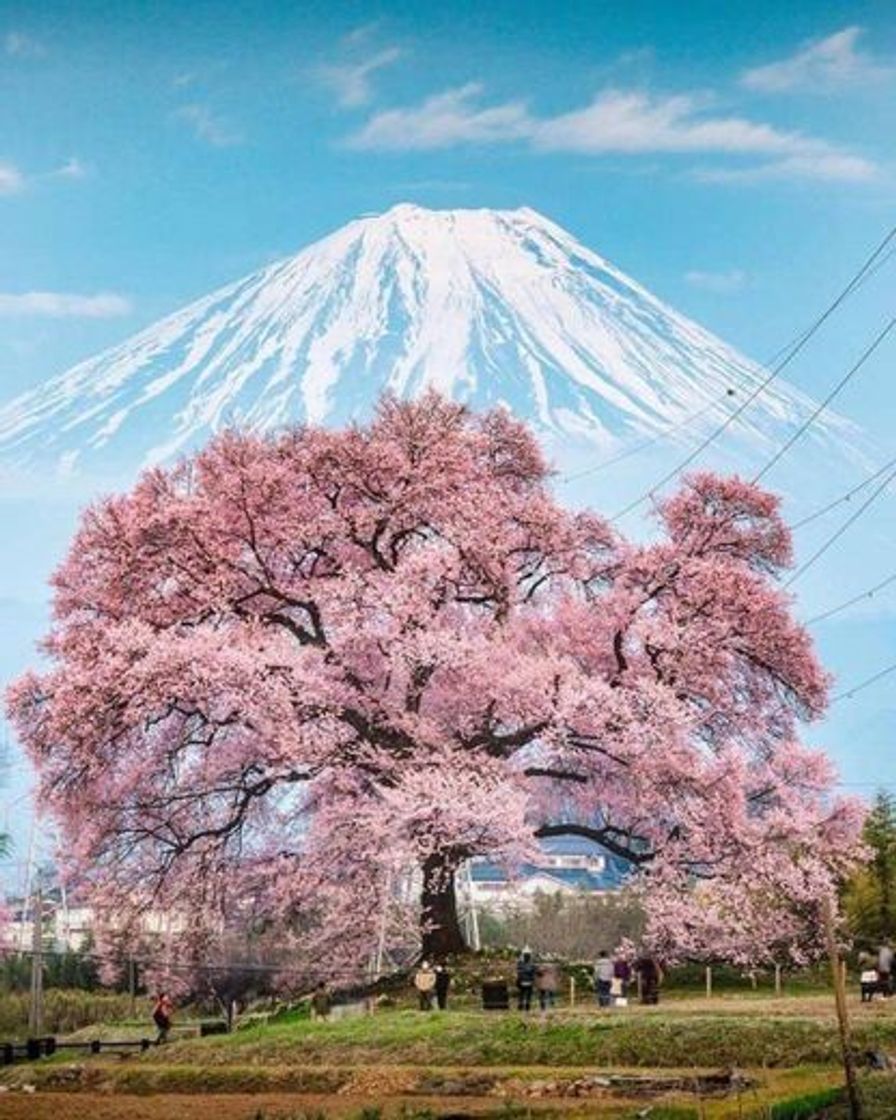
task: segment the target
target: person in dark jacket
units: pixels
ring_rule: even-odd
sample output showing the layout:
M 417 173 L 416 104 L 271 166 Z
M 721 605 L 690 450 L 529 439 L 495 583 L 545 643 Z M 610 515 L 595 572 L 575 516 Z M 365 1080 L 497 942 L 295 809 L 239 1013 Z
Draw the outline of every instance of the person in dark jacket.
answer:
M 641 991 L 641 1004 L 657 1004 L 659 1000 L 659 989 L 663 979 L 663 972 L 658 962 L 652 957 L 645 954 L 635 962 L 634 972 L 640 977 Z
M 517 962 L 516 971 L 516 976 L 518 995 L 518 1007 L 522 1012 L 531 1010 L 532 995 L 535 982 L 536 968 L 531 951 L 524 949 Z
M 628 960 L 620 954 L 614 961 L 614 974 L 611 993 L 615 1001 L 620 1000 L 627 1001 L 628 993 L 632 970 Z
M 157 1046 L 167 1042 L 170 1030 L 173 1013 L 173 1003 L 166 992 L 159 992 L 154 1005 L 152 1016 L 158 1031 L 156 1042 Z
M 451 972 L 442 961 L 435 966 L 435 992 L 437 1004 L 439 1010 L 445 1010 L 447 1006 L 448 993 L 451 981 Z
M 328 1020 L 332 1007 L 332 1000 L 328 989 L 324 981 L 320 981 L 317 985 L 312 996 L 311 1001 L 312 1017 L 316 1019 Z

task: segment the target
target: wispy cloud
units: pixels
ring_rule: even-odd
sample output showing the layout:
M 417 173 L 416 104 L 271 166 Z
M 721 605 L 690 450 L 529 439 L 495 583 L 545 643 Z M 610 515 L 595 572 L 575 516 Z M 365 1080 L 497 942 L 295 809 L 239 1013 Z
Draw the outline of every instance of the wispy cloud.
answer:
M 118 317 L 131 313 L 132 305 L 126 297 L 112 293 L 101 293 L 89 295 L 43 291 L 33 291 L 19 294 L 0 293 L 0 317 L 85 318 L 94 319 Z
M 476 102 L 484 87 L 479 83 L 469 83 L 461 87 L 428 97 L 416 108 L 387 110 L 376 113 L 363 128 L 348 140 L 350 146 L 362 149 L 421 150 L 442 148 L 469 143 L 499 143 L 531 137 L 534 123 L 523 102 L 510 102 L 491 107 L 480 107 Z
M 726 271 L 714 271 L 690 270 L 684 274 L 685 281 L 693 287 L 718 294 L 729 294 L 741 290 L 747 281 L 746 273 L 739 269 L 731 269 Z
M 366 59 L 333 64 L 322 64 L 314 69 L 313 76 L 324 86 L 335 94 L 338 104 L 345 108 L 355 108 L 369 103 L 373 97 L 372 76 L 379 71 L 392 65 L 402 57 L 404 52 L 396 46 L 390 46 L 376 52 Z
M 490 106 L 481 104 L 482 84 L 473 83 L 429 97 L 416 107 L 377 112 L 346 142 L 358 149 L 423 150 L 470 144 L 526 143 L 533 151 L 598 155 L 703 154 L 730 157 L 767 157 L 759 167 L 731 169 L 738 174 L 818 178 L 857 181 L 874 177 L 875 165 L 824 140 L 739 117 L 714 114 L 707 96 L 685 95 L 654 97 L 640 91 L 604 90 L 583 108 L 549 117 L 533 116 L 524 101 L 510 101 Z
M 741 85 L 757 91 L 773 93 L 789 91 L 828 92 L 847 85 L 874 82 L 896 75 L 896 69 L 878 62 L 869 52 L 857 48 L 858 39 L 864 34 L 863 29 L 857 26 L 849 26 L 823 39 L 807 43 L 792 56 L 745 71 L 741 78 Z
M 0 161 L 0 196 L 23 192 L 32 184 L 39 181 L 50 179 L 79 180 L 87 177 L 88 169 L 77 157 L 71 156 L 63 163 L 57 167 L 46 171 L 25 173 L 13 163 Z
M 35 58 L 42 57 L 46 54 L 46 50 L 42 43 L 30 36 L 18 30 L 13 30 L 6 33 L 3 39 L 3 48 L 5 54 L 12 57 L 29 58 Z
M 874 180 L 880 175 L 875 165 L 861 157 L 831 149 L 798 154 L 745 167 L 709 168 L 698 168 L 693 171 L 693 177 L 700 181 L 710 183 L 747 183 L 771 180 L 813 179 L 822 181 L 841 182 L 845 181 L 858 182 Z
M 224 118 L 211 110 L 208 106 L 198 103 L 193 103 L 181 107 L 175 112 L 175 116 L 189 125 L 197 138 L 214 147 L 228 147 L 240 145 L 245 141 L 245 134 Z
M 24 189 L 26 182 L 25 176 L 18 167 L 11 163 L 0 161 L 0 195 L 8 195 L 18 193 Z
M 84 163 L 73 155 L 57 168 L 47 173 L 47 177 L 72 180 L 80 180 L 88 177 L 88 169 Z

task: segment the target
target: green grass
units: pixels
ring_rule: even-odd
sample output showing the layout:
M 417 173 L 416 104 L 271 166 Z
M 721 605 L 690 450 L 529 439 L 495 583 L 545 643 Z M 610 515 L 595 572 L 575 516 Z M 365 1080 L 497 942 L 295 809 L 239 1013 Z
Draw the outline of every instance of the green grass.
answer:
M 545 1066 L 710 1067 L 720 1066 L 789 1067 L 810 1064 L 836 1064 L 839 1059 L 837 1030 L 832 1019 L 816 1016 L 776 1016 L 770 1007 L 762 1014 L 680 1014 L 558 1015 L 547 1019 L 475 1012 L 424 1015 L 411 1011 L 384 1012 L 374 1016 L 326 1023 L 297 1020 L 256 1027 L 227 1036 L 180 1042 L 151 1055 L 148 1060 L 209 1065 L 235 1063 L 322 1065 Z M 860 1022 L 853 1031 L 856 1049 L 896 1049 L 896 1019 L 884 1018 Z

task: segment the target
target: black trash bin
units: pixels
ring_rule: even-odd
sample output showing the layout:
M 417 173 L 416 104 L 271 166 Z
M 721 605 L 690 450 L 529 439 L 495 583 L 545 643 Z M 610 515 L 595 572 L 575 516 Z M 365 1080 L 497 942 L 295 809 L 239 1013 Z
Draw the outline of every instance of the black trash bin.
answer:
M 509 992 L 507 982 L 503 980 L 491 980 L 483 982 L 482 987 L 483 1010 L 509 1010 Z

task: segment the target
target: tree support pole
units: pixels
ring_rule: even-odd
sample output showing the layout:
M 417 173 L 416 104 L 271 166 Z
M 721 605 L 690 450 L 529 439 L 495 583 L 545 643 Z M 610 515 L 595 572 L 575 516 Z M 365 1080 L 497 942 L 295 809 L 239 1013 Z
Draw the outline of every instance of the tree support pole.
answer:
M 847 1010 L 844 976 L 836 940 L 833 905 L 831 899 L 827 898 L 823 904 L 823 917 L 826 943 L 835 993 L 835 999 L 842 1058 L 845 1077 L 850 1120 L 863 1120 L 863 1110 L 853 1062 Z
M 32 921 L 32 960 L 28 1033 L 33 1037 L 41 1035 L 43 1028 L 43 902 L 41 887 L 39 881 L 34 898 L 34 907 Z

